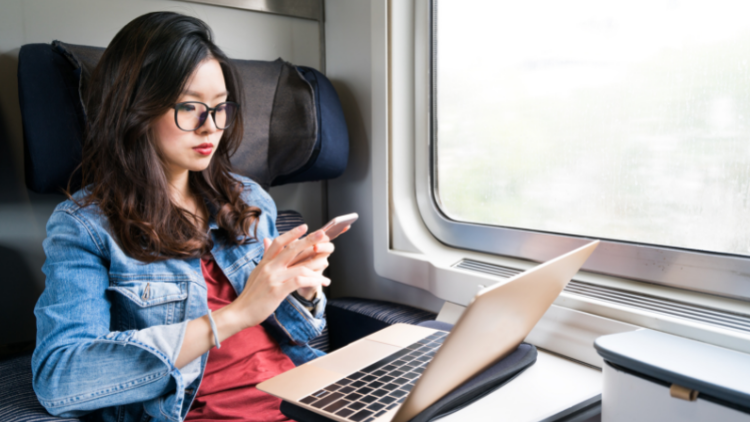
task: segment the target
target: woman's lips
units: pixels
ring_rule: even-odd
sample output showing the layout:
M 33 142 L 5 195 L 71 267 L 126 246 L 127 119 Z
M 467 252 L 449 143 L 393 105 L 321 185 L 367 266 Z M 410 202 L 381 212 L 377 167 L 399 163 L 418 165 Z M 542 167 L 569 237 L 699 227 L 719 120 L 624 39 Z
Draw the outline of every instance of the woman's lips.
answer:
M 210 143 L 204 143 L 193 148 L 195 151 L 202 155 L 206 156 L 210 155 L 213 149 L 213 145 Z

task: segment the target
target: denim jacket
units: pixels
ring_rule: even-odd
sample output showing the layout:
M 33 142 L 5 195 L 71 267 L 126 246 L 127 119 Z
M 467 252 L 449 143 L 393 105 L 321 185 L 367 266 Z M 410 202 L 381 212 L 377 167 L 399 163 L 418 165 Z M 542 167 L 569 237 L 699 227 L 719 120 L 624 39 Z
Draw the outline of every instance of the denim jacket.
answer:
M 122 251 L 108 229 L 108 223 L 95 204 L 82 208 L 69 200 L 58 205 L 48 223 L 44 248 L 47 258 L 42 270 L 47 276 L 45 289 L 35 308 L 37 323 L 37 343 L 32 360 L 34 389 L 41 404 L 53 415 L 72 417 L 84 416 L 107 421 L 182 421 L 188 411 L 202 380 L 208 352 L 179 370 L 174 365 L 180 352 L 188 321 L 208 314 L 207 290 L 199 259 L 171 259 L 148 264 L 131 258 Z M 214 244 L 211 253 L 238 294 L 243 290 L 246 280 L 263 256 L 263 238 L 278 236 L 275 221 L 277 214 L 273 200 L 259 185 L 242 176 L 235 176 L 244 183 L 243 199 L 249 204 L 259 207 L 262 213 L 257 223 L 257 240 L 241 246 L 229 246 L 222 242 L 218 227 L 212 215 L 209 224 Z M 323 316 L 324 298 L 311 313 L 290 295 L 263 324 L 271 336 L 278 340 L 282 350 L 297 365 L 324 354 L 306 344 L 320 334 L 325 326 Z M 84 198 L 80 190 L 73 198 Z

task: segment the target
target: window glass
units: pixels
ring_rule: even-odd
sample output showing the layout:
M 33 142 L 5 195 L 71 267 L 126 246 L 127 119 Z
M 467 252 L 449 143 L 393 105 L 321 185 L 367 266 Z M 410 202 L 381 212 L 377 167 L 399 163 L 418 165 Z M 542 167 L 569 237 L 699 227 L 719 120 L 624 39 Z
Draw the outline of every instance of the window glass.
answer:
M 750 255 L 750 18 L 750 1 L 629 0 L 625 1 L 543 0 L 515 1 L 485 0 L 441 1 L 435 7 L 434 99 L 436 148 L 435 179 L 439 206 L 448 217 L 461 221 L 745 255 Z

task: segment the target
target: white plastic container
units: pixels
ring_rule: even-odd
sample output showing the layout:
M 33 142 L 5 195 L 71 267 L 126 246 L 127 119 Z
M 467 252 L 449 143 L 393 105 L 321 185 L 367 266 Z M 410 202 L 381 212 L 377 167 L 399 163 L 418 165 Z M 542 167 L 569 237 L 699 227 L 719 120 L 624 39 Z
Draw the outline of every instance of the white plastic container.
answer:
M 595 343 L 598 352 L 604 359 L 604 385 L 602 395 L 602 422 L 656 421 L 701 421 L 750 422 L 750 355 L 667 334 L 649 330 L 640 330 L 632 332 L 600 337 Z

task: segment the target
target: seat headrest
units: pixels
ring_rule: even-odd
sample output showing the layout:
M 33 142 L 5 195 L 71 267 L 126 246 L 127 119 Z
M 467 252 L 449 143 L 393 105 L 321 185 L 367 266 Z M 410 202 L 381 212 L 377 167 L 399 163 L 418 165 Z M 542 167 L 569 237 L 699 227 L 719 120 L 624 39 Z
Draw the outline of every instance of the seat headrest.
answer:
M 271 186 L 295 182 L 320 180 L 337 177 L 344 171 L 348 160 L 348 135 L 340 102 L 333 87 L 326 77 L 314 69 L 295 66 L 280 59 L 271 62 L 265 61 L 232 60 L 243 83 L 244 97 L 241 102 L 245 128 L 242 144 L 231 160 L 235 172 L 250 177 L 267 189 Z M 85 90 L 89 79 L 103 52 L 103 48 L 67 44 L 57 41 L 50 44 L 27 44 L 19 51 L 19 95 L 24 133 L 25 175 L 27 188 L 39 193 L 57 192 L 66 187 L 71 174 L 81 160 L 81 146 L 86 116 L 81 94 Z M 73 180 L 73 190 L 81 186 L 79 177 Z

